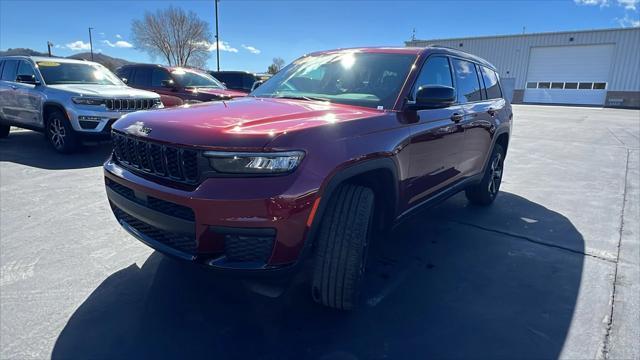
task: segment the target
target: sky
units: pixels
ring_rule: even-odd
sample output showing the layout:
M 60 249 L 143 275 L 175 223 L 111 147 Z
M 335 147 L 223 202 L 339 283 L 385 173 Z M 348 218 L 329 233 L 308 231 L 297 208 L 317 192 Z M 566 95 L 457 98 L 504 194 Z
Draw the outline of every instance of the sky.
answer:
M 488 35 L 544 32 L 640 26 L 640 0 L 439 1 L 262 1 L 220 0 L 219 4 L 220 60 L 222 70 L 240 70 L 264 72 L 274 57 L 281 57 L 287 63 L 306 53 L 326 49 L 362 46 L 403 46 L 405 41 L 411 38 L 414 30 L 416 39 L 434 39 Z M 114 1 L 87 0 L 57 1 L 0 0 L 0 49 L 23 47 L 45 52 L 47 41 L 54 43 L 53 55 L 67 56 L 74 53 L 88 51 L 89 41 L 88 27 L 93 27 L 94 51 L 136 62 L 162 62 L 160 58 L 154 59 L 131 45 L 131 22 L 142 18 L 145 13 L 173 6 L 193 11 L 210 24 L 211 32 L 214 33 L 214 0 L 184 1 L 142 0 Z M 209 68 L 215 68 L 215 49 L 208 62 Z

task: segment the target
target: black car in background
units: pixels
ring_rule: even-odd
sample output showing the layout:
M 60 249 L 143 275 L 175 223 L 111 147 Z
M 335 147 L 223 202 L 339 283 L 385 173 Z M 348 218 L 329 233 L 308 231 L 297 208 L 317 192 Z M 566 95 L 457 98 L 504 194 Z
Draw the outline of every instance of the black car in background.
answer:
M 249 92 L 253 90 L 255 84 L 257 86 L 270 77 L 268 76 L 270 75 L 258 74 L 242 71 L 210 71 L 209 73 L 218 80 L 225 84 L 225 86 L 229 89 Z

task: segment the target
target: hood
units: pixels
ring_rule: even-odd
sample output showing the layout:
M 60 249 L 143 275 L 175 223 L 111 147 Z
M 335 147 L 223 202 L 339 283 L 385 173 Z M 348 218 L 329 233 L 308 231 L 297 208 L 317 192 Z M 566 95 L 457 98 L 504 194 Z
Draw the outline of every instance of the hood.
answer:
M 80 84 L 62 84 L 60 85 L 47 85 L 48 88 L 74 93 L 79 95 L 96 96 L 111 98 L 124 98 L 128 97 L 143 98 L 157 98 L 160 96 L 150 91 L 141 90 L 122 85 L 102 85 Z
M 205 147 L 217 147 L 256 148 L 266 146 L 275 136 L 285 133 L 380 115 L 384 111 L 352 106 L 312 101 L 245 97 L 229 101 L 221 101 L 127 114 L 113 125 L 114 129 L 130 134 L 164 142 Z
M 247 95 L 248 94 L 244 92 L 227 89 L 205 88 L 197 88 L 197 92 L 202 93 L 218 96 L 216 97 L 226 97 L 230 98 L 243 97 Z

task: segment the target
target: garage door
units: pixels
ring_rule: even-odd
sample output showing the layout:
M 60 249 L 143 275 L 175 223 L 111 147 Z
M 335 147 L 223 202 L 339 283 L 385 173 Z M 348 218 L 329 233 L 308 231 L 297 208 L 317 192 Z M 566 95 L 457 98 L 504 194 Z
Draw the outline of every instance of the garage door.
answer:
M 560 47 L 535 47 L 531 49 L 528 70 L 527 81 L 524 96 L 524 102 L 539 103 L 581 104 L 604 105 L 608 83 L 608 79 L 614 45 L 605 45 L 568 46 Z

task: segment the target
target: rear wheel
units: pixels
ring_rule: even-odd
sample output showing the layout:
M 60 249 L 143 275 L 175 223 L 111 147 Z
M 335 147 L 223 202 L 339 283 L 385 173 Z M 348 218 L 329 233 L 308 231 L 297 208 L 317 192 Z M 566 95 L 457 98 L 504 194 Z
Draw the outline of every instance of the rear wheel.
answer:
M 465 193 L 468 200 L 473 204 L 486 206 L 491 204 L 495 199 L 499 191 L 502 179 L 505 154 L 504 150 L 500 144 L 495 144 L 493 152 L 482 180 L 479 184 L 473 185 L 466 189 Z
M 371 232 L 374 204 L 374 193 L 370 188 L 349 184 L 344 184 L 339 187 L 330 199 L 319 229 L 318 237 L 316 241 L 314 269 L 312 283 L 312 296 L 315 301 L 326 306 L 342 310 L 349 310 L 355 307 L 358 301 L 360 287 L 365 270 L 367 253 Z
M 9 135 L 10 131 L 10 126 L 8 125 L 0 124 L 0 138 L 5 138 Z
M 47 119 L 46 129 L 45 133 L 48 141 L 53 146 L 56 151 L 63 153 L 71 153 L 78 149 L 80 142 L 78 136 L 71 126 L 70 122 L 67 118 L 61 111 L 55 110 L 50 113 Z

